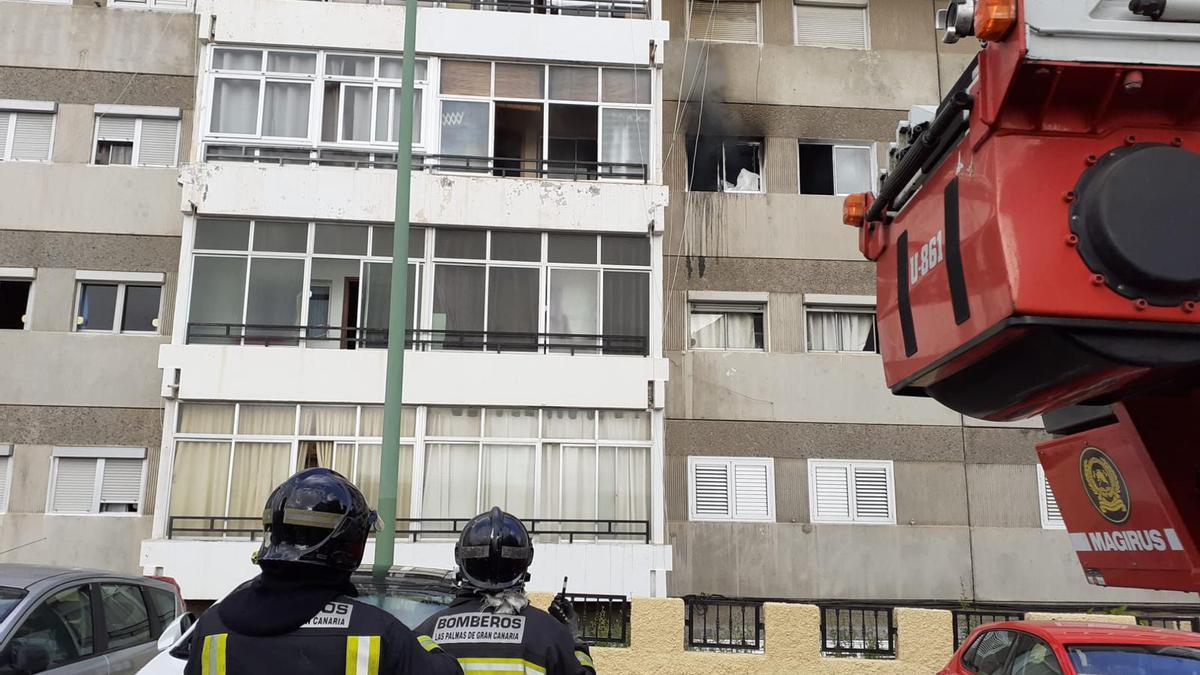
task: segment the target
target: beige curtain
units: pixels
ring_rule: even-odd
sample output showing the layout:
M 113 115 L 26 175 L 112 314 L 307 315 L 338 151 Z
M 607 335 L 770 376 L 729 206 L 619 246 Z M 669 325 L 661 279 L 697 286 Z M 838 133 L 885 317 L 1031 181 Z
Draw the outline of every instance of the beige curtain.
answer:
M 519 409 L 487 408 L 484 424 L 484 436 L 491 438 L 537 438 L 539 433 L 538 411 L 534 409 Z
M 383 433 L 384 407 L 380 406 L 362 406 L 361 418 L 359 434 L 360 437 L 382 437 Z M 403 406 L 402 410 L 401 425 L 401 437 L 412 438 L 416 435 L 416 407 Z
M 185 433 L 228 434 L 233 432 L 234 406 L 229 404 L 180 403 L 178 410 L 178 432 Z
M 335 443 L 331 441 L 319 441 L 305 440 L 299 441 L 295 466 L 297 472 L 311 467 L 334 468 L 335 454 Z
M 288 477 L 290 444 L 278 443 L 256 443 L 238 442 L 234 454 L 229 516 L 234 517 L 258 517 L 262 515 L 266 499 L 272 490 Z
M 355 451 L 355 447 L 353 443 L 336 443 L 334 453 L 332 459 L 332 468 L 337 472 L 343 476 L 353 479 L 353 467 Z
M 172 477 L 169 514 L 173 516 L 224 516 L 229 475 L 230 441 L 203 442 L 179 441 L 175 445 L 175 456 Z M 185 527 L 198 527 L 202 523 L 192 521 L 180 524 Z M 229 424 L 232 428 L 232 410 Z
M 543 438 L 558 439 L 595 439 L 595 425 L 596 418 L 594 410 L 572 409 L 546 409 L 543 414 Z
M 427 414 L 427 426 L 426 435 L 432 437 L 477 437 L 481 434 L 480 408 L 438 407 L 429 407 Z
M 355 436 L 356 408 L 352 406 L 301 406 L 300 435 L 305 436 L 329 436 L 349 437 Z
M 295 406 L 259 405 L 253 405 L 241 404 L 239 412 L 238 433 L 252 435 L 289 436 L 295 435 Z
M 647 441 L 651 440 L 650 431 L 650 414 L 644 411 L 602 410 L 599 413 L 599 438 L 607 440 L 638 440 Z
M 374 509 L 378 507 L 381 445 L 377 444 L 359 444 L 354 481 L 366 498 L 369 505 Z M 412 481 L 412 468 L 413 446 L 401 444 L 400 451 L 397 498 L 397 518 L 409 518 L 411 513 Z M 342 451 L 339 443 L 339 458 Z

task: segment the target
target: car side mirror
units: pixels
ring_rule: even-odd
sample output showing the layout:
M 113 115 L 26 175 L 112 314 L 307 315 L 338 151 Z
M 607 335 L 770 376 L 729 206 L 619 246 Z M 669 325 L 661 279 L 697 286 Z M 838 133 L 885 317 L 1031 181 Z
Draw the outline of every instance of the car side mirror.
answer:
M 39 673 L 48 669 L 50 664 L 50 657 L 48 651 L 41 645 L 29 643 L 14 646 L 12 653 L 13 666 L 18 673 Z
M 194 615 L 190 613 L 185 613 L 180 615 L 168 625 L 158 639 L 157 644 L 157 650 L 161 652 L 169 648 L 176 643 L 195 621 Z

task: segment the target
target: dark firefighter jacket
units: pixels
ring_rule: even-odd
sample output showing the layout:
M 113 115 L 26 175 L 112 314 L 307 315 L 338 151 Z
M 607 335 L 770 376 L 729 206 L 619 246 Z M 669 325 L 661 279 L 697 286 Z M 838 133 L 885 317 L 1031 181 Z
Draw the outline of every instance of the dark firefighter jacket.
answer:
M 464 595 L 423 623 L 418 629 L 418 633 L 429 636 L 449 653 L 457 657 L 466 675 L 502 673 L 521 673 L 527 675 L 594 675 L 595 670 L 587 648 L 577 644 L 566 627 L 543 610 L 528 605 L 517 614 L 498 614 L 484 607 L 483 601 L 478 595 Z
M 356 593 L 349 583 L 321 586 L 274 581 L 260 576 L 211 608 L 200 619 L 192 637 L 185 675 L 248 675 L 300 673 L 322 675 L 456 675 L 462 672 L 456 661 L 425 636 L 419 638 L 391 614 L 350 597 Z

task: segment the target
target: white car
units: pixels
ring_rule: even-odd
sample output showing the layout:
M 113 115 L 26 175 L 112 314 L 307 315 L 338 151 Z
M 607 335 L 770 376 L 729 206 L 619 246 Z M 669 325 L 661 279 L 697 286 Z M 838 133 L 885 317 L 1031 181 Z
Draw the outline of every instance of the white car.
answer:
M 359 592 L 359 600 L 382 608 L 395 616 L 410 628 L 415 628 L 426 619 L 452 602 L 457 588 L 454 573 L 446 570 L 408 567 L 398 567 L 392 569 L 383 583 L 376 582 L 369 570 L 360 570 L 350 578 Z M 158 642 L 159 652 L 137 675 L 182 675 L 189 654 L 191 639 L 197 621 L 190 613 L 177 618 L 163 633 Z

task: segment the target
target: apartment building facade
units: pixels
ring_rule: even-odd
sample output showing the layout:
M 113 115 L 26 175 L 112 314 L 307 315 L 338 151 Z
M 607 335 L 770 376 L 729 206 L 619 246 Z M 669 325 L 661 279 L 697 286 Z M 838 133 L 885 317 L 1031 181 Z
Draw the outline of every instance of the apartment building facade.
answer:
M 557 591 L 566 575 L 574 591 L 663 595 L 671 560 L 662 509 L 666 360 L 661 358 L 662 248 L 667 193 L 660 172 L 661 68 L 667 31 L 658 2 L 471 2 L 421 3 L 417 26 L 407 342 L 396 564 L 452 568 L 454 532 L 472 515 L 496 504 L 527 520 L 539 545 L 530 588 Z M 189 600 L 214 600 L 254 572 L 249 560 L 268 490 L 292 472 L 310 466 L 332 467 L 355 480 L 371 500 L 378 494 L 392 249 L 404 9 L 401 2 L 338 3 L 291 0 L 198 0 L 197 114 L 189 148 L 194 161 L 181 169 L 183 226 L 171 340 L 159 353 L 165 409 L 153 528 L 140 550 L 143 570 L 175 577 Z
M 158 350 L 170 337 L 181 227 L 177 165 L 187 160 L 195 78 L 195 16 L 187 12 L 159 11 L 147 0 L 80 1 L 0 2 L 0 390 L 0 562 L 78 565 L 134 572 L 139 569 L 138 544 L 151 533 L 163 405 L 159 392 Z
M 998 425 L 963 417 L 929 400 L 891 396 L 884 385 L 874 323 L 875 271 L 857 252 L 857 231 L 840 224 L 841 195 L 873 189 L 897 127 L 913 105 L 935 105 L 969 63 L 977 44 L 942 45 L 934 29 L 934 12 L 945 3 L 928 0 L 666 0 L 665 15 L 671 25 L 664 80 L 664 172 L 671 194 L 667 215 L 664 349 L 671 363 L 667 402 L 666 467 L 668 538 L 675 558 L 667 587 L 671 595 L 718 594 L 736 597 L 828 600 L 1118 604 L 1189 602 L 1186 595 L 1094 587 L 1085 582 L 1033 449 L 1043 435 L 1038 421 Z

